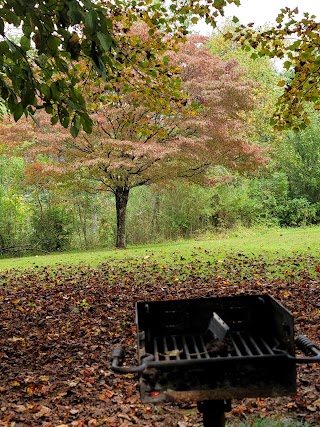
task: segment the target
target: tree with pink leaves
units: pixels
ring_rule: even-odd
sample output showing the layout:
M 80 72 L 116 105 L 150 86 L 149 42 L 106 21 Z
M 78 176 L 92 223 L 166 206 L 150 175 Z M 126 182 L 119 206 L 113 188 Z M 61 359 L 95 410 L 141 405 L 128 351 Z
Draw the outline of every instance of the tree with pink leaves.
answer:
M 214 173 L 214 167 L 219 166 L 242 172 L 265 162 L 260 148 L 250 143 L 247 137 L 248 126 L 246 116 L 252 108 L 251 88 L 248 82 L 243 79 L 236 63 L 232 61 L 226 63 L 211 54 L 205 45 L 206 38 L 199 36 L 190 36 L 177 52 L 161 58 L 161 76 L 157 91 L 139 90 L 143 85 L 134 69 L 125 70 L 137 84 L 137 90 L 123 91 L 124 77 L 114 79 L 103 89 L 92 86 L 93 100 L 102 100 L 93 117 L 94 125 L 92 134 L 81 133 L 75 138 L 71 137 L 69 131 L 57 126 L 52 127 L 46 115 L 39 117 L 40 127 L 20 121 L 9 129 L 2 127 L 3 139 L 33 140 L 34 144 L 28 145 L 27 156 L 33 159 L 28 168 L 28 177 L 34 180 L 49 179 L 77 183 L 91 191 L 108 191 L 113 193 L 116 201 L 117 227 L 116 248 L 126 247 L 125 232 L 126 209 L 130 190 L 136 187 L 178 179 L 192 180 L 203 185 L 211 185 L 218 180 Z M 38 162 L 40 153 L 46 155 L 46 162 Z

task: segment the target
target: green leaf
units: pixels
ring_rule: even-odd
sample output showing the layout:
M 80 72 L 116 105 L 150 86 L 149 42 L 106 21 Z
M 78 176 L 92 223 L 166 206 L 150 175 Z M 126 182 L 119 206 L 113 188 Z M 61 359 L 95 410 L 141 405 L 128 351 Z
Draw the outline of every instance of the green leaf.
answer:
M 84 98 L 80 91 L 79 90 L 75 88 L 71 88 L 70 93 L 72 97 L 80 106 L 84 107 L 86 103 Z
M 112 43 L 112 36 L 111 38 L 110 34 L 105 34 L 101 32 L 98 32 L 97 35 L 98 38 L 102 48 L 103 48 L 104 51 L 109 51 Z
M 22 36 L 20 40 L 20 45 L 22 49 L 26 52 L 30 50 L 30 39 L 28 37 L 24 36 Z
M 0 34 L 3 35 L 4 35 L 4 22 L 2 18 L 0 16 Z
M 58 113 L 60 122 L 61 124 L 64 128 L 68 128 L 70 122 L 70 118 L 65 111 L 63 111 Z
M 40 86 L 40 90 L 41 92 L 45 97 L 46 98 L 50 100 L 52 95 L 50 88 L 47 84 L 41 84 Z
M 1 41 L 0 44 L 0 56 L 4 55 L 8 55 L 7 54 L 9 50 L 8 44 L 4 41 Z
M 223 0 L 214 0 L 214 7 L 219 10 L 223 9 L 223 8 L 225 5 L 225 1 Z
M 10 91 L 8 99 L 8 106 L 11 112 L 14 112 L 18 103 L 18 101 L 17 97 L 13 91 Z
M 94 10 L 90 10 L 89 12 L 85 14 L 84 21 L 85 24 L 88 29 L 92 32 L 95 30 L 97 22 L 97 15 L 95 11 Z
M 35 103 L 35 94 L 33 86 L 25 84 L 21 92 L 21 103 L 23 107 L 24 108 Z
M 59 90 L 55 82 L 53 82 L 50 87 L 52 100 L 56 101 L 60 98 L 60 94 L 61 95 Z
M 87 8 L 89 9 L 92 8 L 92 1 L 90 0 L 82 0 L 83 5 Z
M 86 133 L 91 133 L 92 131 L 93 124 L 92 120 L 87 113 L 82 113 L 80 116 L 80 118 L 81 124 L 83 128 Z
M 164 65 L 168 65 L 169 63 L 169 57 L 168 56 L 164 56 L 163 59 L 163 61 Z
M 301 43 L 301 40 L 297 40 L 288 47 L 289 50 L 293 50 L 294 51 L 298 49 Z
M 278 82 L 277 85 L 277 86 L 282 87 L 284 87 L 286 85 L 286 81 L 282 80 Z
M 4 20 L 10 24 L 12 24 L 17 27 L 20 23 L 20 18 L 17 16 L 18 15 L 7 8 L 2 8 L 1 11 L 1 16 L 6 19 Z
M 158 74 L 155 70 L 150 69 L 148 72 L 148 74 L 155 78 L 157 78 Z
M 53 109 L 52 105 L 49 104 L 45 106 L 45 110 L 47 114 L 51 114 L 53 113 Z
M 292 65 L 291 61 L 285 61 L 283 65 L 284 68 L 288 70 L 289 70 Z
M 0 91 L 2 99 L 6 100 L 8 98 L 9 94 L 9 90 L 7 85 L 4 81 L 0 82 L 2 83 L 1 92 Z
M 22 31 L 25 36 L 30 38 L 32 32 L 32 28 L 31 25 L 28 24 L 30 23 L 24 22 L 22 26 Z
M 59 121 L 59 117 L 56 115 L 55 117 L 54 115 L 51 119 L 51 124 L 54 125 Z
M 57 66 L 57 69 L 62 71 L 64 72 L 68 72 L 69 68 L 69 67 L 68 63 L 61 58 L 62 57 L 56 56 L 55 58 L 55 62 Z
M 50 51 L 54 54 L 56 53 L 60 44 L 60 40 L 59 38 L 54 36 L 50 36 L 47 42 L 47 46 Z
M 14 112 L 13 110 L 14 119 L 16 122 L 20 119 L 24 112 L 24 107 L 23 109 L 22 103 L 18 103 L 15 107 Z
M 72 122 L 72 126 L 71 124 L 70 130 L 71 134 L 74 138 L 77 137 L 77 136 L 79 132 L 81 127 L 81 123 L 80 118 L 77 114 L 73 119 Z
M 71 24 L 74 25 L 81 23 L 83 19 L 83 15 L 79 5 L 77 2 L 73 1 L 72 2 L 68 2 L 69 4 L 69 10 L 67 13 L 67 14 L 71 20 Z
M 16 43 L 14 43 L 11 41 L 7 39 L 6 38 L 6 43 L 7 43 L 9 48 L 11 52 L 16 52 L 17 48 L 15 44 Z

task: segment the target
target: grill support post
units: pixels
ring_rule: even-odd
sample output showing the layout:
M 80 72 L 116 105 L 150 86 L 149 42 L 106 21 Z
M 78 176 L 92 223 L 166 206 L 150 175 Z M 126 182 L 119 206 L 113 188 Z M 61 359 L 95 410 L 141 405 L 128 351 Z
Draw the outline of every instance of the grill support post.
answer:
M 203 427 L 225 427 L 225 412 L 231 411 L 231 400 L 208 400 L 206 401 L 201 401 L 197 402 L 199 412 L 203 414 Z

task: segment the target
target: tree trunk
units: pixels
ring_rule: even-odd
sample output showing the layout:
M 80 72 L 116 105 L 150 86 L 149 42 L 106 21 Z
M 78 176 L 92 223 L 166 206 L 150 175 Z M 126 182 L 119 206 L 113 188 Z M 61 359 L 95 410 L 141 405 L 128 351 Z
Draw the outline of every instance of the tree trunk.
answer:
M 117 228 L 116 243 L 116 247 L 122 249 L 126 247 L 126 238 L 125 234 L 126 218 L 126 211 L 129 193 L 129 188 L 117 188 L 115 192 L 116 204 Z

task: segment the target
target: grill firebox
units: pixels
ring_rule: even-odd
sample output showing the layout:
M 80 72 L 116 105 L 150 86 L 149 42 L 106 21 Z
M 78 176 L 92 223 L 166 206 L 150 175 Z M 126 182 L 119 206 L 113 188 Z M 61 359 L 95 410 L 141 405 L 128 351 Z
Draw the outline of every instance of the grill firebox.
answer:
M 148 368 L 142 374 L 140 380 L 142 402 L 153 402 L 169 400 L 213 400 L 249 397 L 260 397 L 292 394 L 296 393 L 296 363 L 287 359 L 286 354 L 294 355 L 294 342 L 293 317 L 283 306 L 267 295 L 261 296 L 244 296 L 187 300 L 158 301 L 138 303 L 136 307 L 138 335 L 139 361 L 143 363 L 143 358 L 148 354 L 153 356 L 153 361 L 148 363 Z M 229 328 L 223 340 L 219 340 L 207 329 L 214 314 L 218 315 Z
M 292 395 L 296 394 L 296 363 L 320 363 L 320 349 L 307 338 L 303 336 L 296 338 L 296 344 L 308 357 L 295 358 L 294 318 L 286 308 L 269 295 L 242 295 L 229 297 L 140 302 L 136 304 L 137 343 L 139 365 L 134 367 L 122 366 L 124 359 L 124 351 L 120 348 L 115 348 L 111 356 L 113 371 L 121 373 L 140 373 L 140 391 L 142 402 L 149 403 L 168 401 L 197 401 L 199 410 L 203 413 L 204 427 L 214 426 L 221 427 L 225 425 L 224 412 L 230 409 L 230 399 L 240 399 L 248 397 L 260 397 Z

